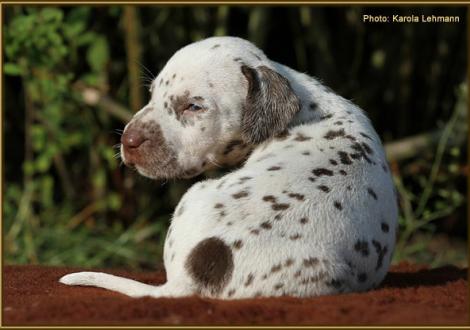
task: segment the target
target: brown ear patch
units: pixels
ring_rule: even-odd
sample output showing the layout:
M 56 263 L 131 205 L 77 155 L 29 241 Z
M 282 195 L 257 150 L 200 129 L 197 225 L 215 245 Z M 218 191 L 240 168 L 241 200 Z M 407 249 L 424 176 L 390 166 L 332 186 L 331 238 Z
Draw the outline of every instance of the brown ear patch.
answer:
M 214 294 L 220 293 L 229 281 L 232 275 L 234 265 L 232 252 L 229 246 L 220 239 L 216 237 L 211 237 L 199 242 L 192 250 L 188 256 L 185 265 L 185 267 L 197 285 L 201 289 L 208 289 Z
M 242 117 L 242 137 L 249 143 L 258 144 L 267 139 L 278 135 L 282 133 L 297 112 L 300 111 L 300 101 L 292 89 L 288 80 L 277 72 L 265 66 L 260 66 L 255 69 L 242 64 L 241 70 L 248 83 L 248 91 Z

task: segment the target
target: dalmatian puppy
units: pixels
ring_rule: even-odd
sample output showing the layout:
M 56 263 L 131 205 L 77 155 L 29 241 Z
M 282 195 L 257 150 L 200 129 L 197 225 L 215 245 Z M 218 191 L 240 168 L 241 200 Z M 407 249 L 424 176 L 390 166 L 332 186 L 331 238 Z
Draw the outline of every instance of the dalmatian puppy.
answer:
M 158 287 L 104 273 L 90 272 L 72 273 L 61 278 L 60 282 L 69 285 L 95 286 L 119 292 L 132 297 L 177 297 L 195 295 L 214 298 L 229 299 L 287 295 L 301 297 L 364 291 L 376 287 L 387 273 L 394 248 L 397 228 L 397 212 L 396 193 L 380 140 L 365 114 L 355 105 L 335 93 L 315 79 L 268 59 L 262 51 L 246 40 L 234 37 L 213 37 L 189 45 L 176 52 L 152 83 L 150 101 L 127 125 L 122 136 L 122 159 L 126 165 L 134 167 L 140 174 L 153 179 L 190 178 L 217 166 L 239 166 L 234 171 L 217 179 L 209 179 L 193 185 L 185 194 L 175 210 L 164 246 L 164 261 L 168 281 Z

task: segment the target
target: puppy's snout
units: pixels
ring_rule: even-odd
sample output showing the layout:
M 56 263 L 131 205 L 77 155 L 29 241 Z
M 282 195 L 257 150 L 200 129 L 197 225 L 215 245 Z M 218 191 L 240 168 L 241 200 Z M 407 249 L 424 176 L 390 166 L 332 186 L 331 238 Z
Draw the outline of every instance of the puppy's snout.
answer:
M 130 149 L 134 149 L 139 147 L 144 141 L 148 140 L 145 136 L 143 131 L 137 128 L 134 128 L 130 127 L 129 129 L 125 130 L 125 131 L 121 137 L 121 142 L 124 147 L 125 148 Z

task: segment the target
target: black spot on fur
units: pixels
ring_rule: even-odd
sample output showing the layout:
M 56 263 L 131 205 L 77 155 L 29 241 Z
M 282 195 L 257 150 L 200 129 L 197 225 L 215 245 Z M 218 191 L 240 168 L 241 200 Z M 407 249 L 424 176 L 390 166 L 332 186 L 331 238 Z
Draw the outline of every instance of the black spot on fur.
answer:
M 304 224 L 308 223 L 308 218 L 304 218 L 306 217 L 302 218 L 301 218 L 299 222 L 304 225 Z
M 360 135 L 371 140 L 373 140 L 370 136 L 365 133 L 361 132 L 360 131 Z
M 347 153 L 343 151 L 339 151 L 338 154 L 340 158 L 341 163 L 347 165 L 351 165 L 352 163 L 352 162 Z
M 335 208 L 339 209 L 337 210 L 341 210 L 343 209 L 342 205 L 339 201 L 335 201 L 334 204 Z
M 384 233 L 388 233 L 389 231 L 389 225 L 387 223 L 383 222 L 381 224 L 381 229 Z
M 387 246 L 382 246 L 379 241 L 373 240 L 372 241 L 372 245 L 373 245 L 375 249 L 377 254 L 378 254 L 377 263 L 375 270 L 377 270 L 381 268 L 383 264 L 383 259 L 388 250 Z
M 269 171 L 276 171 L 281 169 L 281 167 L 277 166 L 273 166 L 267 169 Z
M 341 125 L 344 123 L 342 121 L 338 121 L 333 124 L 337 125 Z
M 331 165 L 332 165 L 336 166 L 338 163 L 336 160 L 332 159 L 329 160 L 329 161 Z
M 309 105 L 309 109 L 310 111 L 314 111 L 317 110 L 318 105 L 314 102 L 311 102 Z
M 330 188 L 327 186 L 323 185 L 319 185 L 318 187 L 317 185 L 317 188 L 326 193 L 330 192 Z
M 356 251 L 365 257 L 369 255 L 369 245 L 367 241 L 359 240 L 355 243 L 354 247 L 355 251 Z
M 347 174 L 347 172 L 343 170 L 340 170 L 339 173 L 344 176 L 348 175 Z
M 232 276 L 233 268 L 233 258 L 231 249 L 220 239 L 216 237 L 211 237 L 199 242 L 191 251 L 185 263 L 185 267 L 199 289 L 208 289 L 215 294 L 221 292 Z
M 220 47 L 220 44 L 215 44 L 215 45 L 210 48 L 212 49 L 216 49 L 216 48 Z
M 372 188 L 368 188 L 367 190 L 370 195 L 376 200 L 378 199 L 378 197 L 374 190 Z
M 315 182 L 317 180 L 313 177 L 309 177 L 308 179 L 312 182 Z
M 330 169 L 321 168 L 317 168 L 313 170 L 312 169 L 312 173 L 317 176 L 333 176 L 333 171 L 329 170 Z
M 303 155 L 307 156 L 310 155 L 310 152 L 308 151 L 304 151 L 306 152 L 302 152 L 302 156 Z
M 361 143 L 361 144 L 366 152 L 369 154 L 373 154 L 373 150 L 371 149 L 369 145 L 364 142 Z
M 221 203 L 218 203 L 214 205 L 214 208 L 219 209 L 219 208 L 223 208 L 225 206 Z
M 357 278 L 358 282 L 363 283 L 367 280 L 367 274 L 365 273 L 361 273 L 357 275 Z
M 329 119 L 333 117 L 333 114 L 328 114 L 326 115 L 325 115 L 321 117 L 320 116 L 320 120 L 324 120 Z

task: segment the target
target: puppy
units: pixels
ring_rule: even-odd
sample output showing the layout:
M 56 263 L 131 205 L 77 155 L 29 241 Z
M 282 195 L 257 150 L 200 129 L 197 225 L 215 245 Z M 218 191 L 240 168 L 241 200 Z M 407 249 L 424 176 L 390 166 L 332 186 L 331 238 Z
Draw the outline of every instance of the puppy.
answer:
M 59 279 L 63 284 L 101 287 L 135 297 L 177 297 L 193 295 L 226 299 L 287 295 L 301 297 L 367 290 L 377 286 L 387 273 L 394 248 L 397 228 L 397 213 L 396 194 L 380 140 L 364 113 L 355 105 L 335 93 L 315 79 L 268 59 L 262 51 L 249 42 L 236 37 L 214 37 L 191 44 L 177 51 L 153 82 L 151 88 L 151 101 L 126 125 L 121 141 L 123 162 L 145 176 L 156 179 L 193 177 L 216 166 L 242 166 L 223 177 L 199 182 L 190 188 L 177 206 L 165 241 L 164 260 L 168 281 L 158 287 L 103 273 L 85 272 L 70 274 Z

